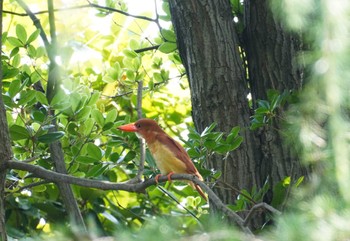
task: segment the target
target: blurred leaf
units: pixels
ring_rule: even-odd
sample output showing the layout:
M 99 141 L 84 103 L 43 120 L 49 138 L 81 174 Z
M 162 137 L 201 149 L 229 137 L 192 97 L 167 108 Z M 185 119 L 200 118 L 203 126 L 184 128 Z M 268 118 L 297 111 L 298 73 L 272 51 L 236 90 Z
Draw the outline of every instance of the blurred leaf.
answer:
M 62 131 L 54 131 L 56 132 L 51 132 L 40 136 L 38 137 L 37 138 L 38 141 L 44 143 L 51 143 L 56 141 L 63 137 L 65 133 Z
M 134 58 L 138 57 L 138 55 L 135 51 L 127 49 L 124 49 L 123 51 L 124 55 L 130 58 Z

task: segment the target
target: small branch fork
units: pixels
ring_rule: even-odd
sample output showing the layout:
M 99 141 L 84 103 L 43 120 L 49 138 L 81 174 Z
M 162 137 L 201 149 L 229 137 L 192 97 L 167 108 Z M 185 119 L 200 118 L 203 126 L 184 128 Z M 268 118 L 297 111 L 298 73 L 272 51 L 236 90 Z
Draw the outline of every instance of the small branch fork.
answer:
M 31 172 L 34 176 L 56 183 L 67 183 L 75 185 L 103 190 L 120 190 L 138 193 L 145 193 L 146 189 L 151 186 L 157 184 L 155 178 L 148 179 L 142 182 L 132 183 L 127 182 L 121 183 L 115 183 L 103 181 L 81 178 L 59 173 L 42 168 L 42 167 L 30 164 L 25 161 L 19 161 L 11 160 L 6 162 L 1 168 L 21 170 Z M 196 176 L 188 174 L 172 174 L 172 180 L 188 180 L 197 184 L 207 193 L 212 205 L 213 205 L 225 215 L 232 220 L 246 233 L 252 235 L 251 231 L 247 226 L 256 211 L 262 208 L 267 210 L 279 216 L 282 213 L 266 203 L 259 203 L 253 206 L 245 219 L 242 218 L 237 214 L 226 206 L 214 192 L 203 182 L 199 180 Z M 164 182 L 168 180 L 168 176 L 160 176 L 157 182 Z

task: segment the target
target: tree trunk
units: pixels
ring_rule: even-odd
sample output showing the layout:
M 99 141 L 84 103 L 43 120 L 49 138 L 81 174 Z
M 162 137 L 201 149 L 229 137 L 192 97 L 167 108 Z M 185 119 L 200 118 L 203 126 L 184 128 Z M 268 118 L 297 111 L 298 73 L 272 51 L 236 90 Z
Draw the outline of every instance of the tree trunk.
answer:
M 6 112 L 2 96 L 2 79 L 3 73 L 2 62 L 0 62 L 0 240 L 5 241 L 7 240 L 7 237 L 5 225 L 5 186 L 7 169 L 6 168 L 6 162 L 12 158 L 12 149 L 11 145 L 6 116 Z M 2 19 L 3 1 L 1 0 L 0 3 L 0 39 L 2 39 Z M 2 41 L 0 44 L 0 60 L 2 56 L 1 57 Z
M 302 47 L 299 36 L 286 33 L 280 23 L 275 20 L 266 0 L 251 0 L 245 2 L 245 22 L 246 26 L 243 38 L 248 64 L 249 76 L 249 80 L 253 102 L 255 106 L 258 99 L 267 99 L 267 91 L 271 88 L 280 92 L 301 89 L 303 77 L 303 72 L 301 68 L 297 66 L 295 58 Z M 266 126 L 257 132 L 260 143 L 261 159 L 259 161 L 261 181 L 268 176 L 270 177 L 270 185 L 273 187 L 276 183 L 289 176 L 295 179 L 306 173 L 302 167 L 298 159 L 286 145 L 281 145 L 283 142 L 281 120 L 276 117 L 271 125 Z M 283 110 L 279 114 L 283 115 Z
M 189 80 L 192 102 L 192 115 L 196 128 L 200 132 L 212 123 L 216 121 L 218 130 L 228 132 L 234 126 L 241 126 L 241 134 L 244 138 L 244 143 L 224 160 L 222 156 L 216 156 L 208 161 L 208 168 L 213 168 L 222 171 L 221 181 L 240 189 L 250 189 L 254 186 L 261 186 L 257 165 L 259 158 L 254 151 L 258 148 L 255 144 L 254 136 L 249 130 L 250 109 L 248 104 L 247 95 L 249 91 L 246 83 L 243 65 L 239 51 L 238 39 L 234 28 L 230 2 L 226 0 L 170 0 L 169 2 L 173 25 L 176 33 L 179 52 Z M 225 203 L 234 203 L 238 194 L 224 186 L 213 189 Z
M 258 0 L 244 1 L 245 7 L 245 30 L 243 34 L 243 40 L 248 62 L 249 74 L 249 80 L 246 79 L 245 72 L 240 54 L 238 38 L 234 27 L 230 1 L 226 0 L 169 0 L 169 5 L 175 32 L 177 36 L 178 49 L 189 79 L 192 102 L 192 114 L 195 125 L 198 131 L 202 131 L 213 122 L 217 122 L 219 131 L 228 131 L 234 126 L 240 126 L 244 141 L 240 147 L 229 155 L 225 161 L 222 157 L 214 156 L 208 163 L 208 168 L 212 168 L 222 171 L 222 181 L 239 189 L 245 189 L 249 191 L 255 186 L 259 189 L 269 176 L 271 188 L 287 176 L 295 178 L 305 174 L 297 158 L 293 156 L 291 150 L 282 144 L 281 121 L 277 119 L 270 125 L 253 132 L 249 130 L 251 110 L 249 109 L 247 95 L 250 91 L 255 106 L 258 99 L 267 99 L 267 90 L 274 89 L 279 91 L 301 89 L 303 72 L 298 68 L 294 59 L 301 47 L 298 37 L 285 33 L 281 25 L 275 21 L 269 8 L 266 0 Z M 226 188 L 219 187 L 214 190 L 225 203 L 234 203 L 238 194 Z M 272 194 L 266 200 L 271 201 Z

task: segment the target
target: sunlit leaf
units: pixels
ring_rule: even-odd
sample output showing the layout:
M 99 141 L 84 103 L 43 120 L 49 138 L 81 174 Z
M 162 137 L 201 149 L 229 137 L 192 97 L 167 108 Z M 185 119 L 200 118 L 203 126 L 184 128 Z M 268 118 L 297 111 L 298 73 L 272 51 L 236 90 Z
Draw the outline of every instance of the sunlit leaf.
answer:
M 35 40 L 36 40 L 40 33 L 40 29 L 38 29 L 34 31 L 29 37 L 26 43 L 29 44 Z
M 19 40 L 23 43 L 26 43 L 27 39 L 27 34 L 25 29 L 22 25 L 18 24 L 16 26 L 16 35 Z
M 8 37 L 7 40 L 9 43 L 15 47 L 23 47 L 24 44 L 17 38 L 13 37 Z

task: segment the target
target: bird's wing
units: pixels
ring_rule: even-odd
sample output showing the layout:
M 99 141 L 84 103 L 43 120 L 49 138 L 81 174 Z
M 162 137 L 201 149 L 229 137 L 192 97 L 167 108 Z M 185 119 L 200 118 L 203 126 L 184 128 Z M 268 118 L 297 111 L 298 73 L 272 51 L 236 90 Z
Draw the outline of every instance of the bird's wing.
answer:
M 191 174 L 195 174 L 197 176 L 201 178 L 201 176 L 198 172 L 192 161 L 183 147 L 177 142 L 169 136 L 167 134 L 163 134 L 163 133 L 159 135 L 158 134 L 157 138 L 160 142 L 165 144 L 169 149 L 175 155 L 177 159 L 181 160 L 186 166 L 187 172 Z

